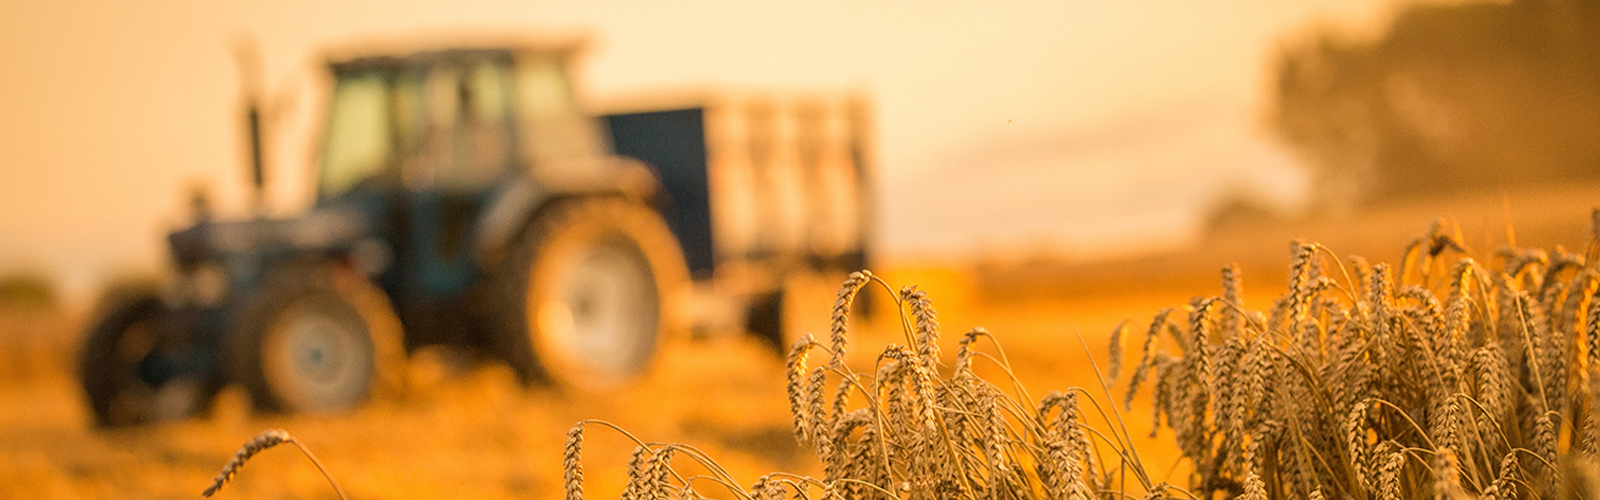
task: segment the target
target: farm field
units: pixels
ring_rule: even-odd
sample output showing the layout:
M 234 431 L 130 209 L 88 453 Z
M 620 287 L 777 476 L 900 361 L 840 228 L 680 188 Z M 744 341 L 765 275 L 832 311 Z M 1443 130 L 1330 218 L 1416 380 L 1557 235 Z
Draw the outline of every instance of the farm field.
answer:
M 523 391 L 508 368 L 496 365 L 471 369 L 441 353 L 423 353 L 408 366 L 408 390 L 402 397 L 338 416 L 251 416 L 242 393 L 224 392 L 211 418 L 112 432 L 92 432 L 75 382 L 64 373 L 49 373 L 1 384 L 0 388 L 0 497 L 46 499 L 107 498 L 194 499 L 238 446 L 263 429 L 284 428 L 315 451 L 353 499 L 449 498 L 454 499 L 553 498 L 561 495 L 561 449 L 566 430 L 576 421 L 593 418 L 615 423 L 645 440 L 692 444 L 708 453 L 746 483 L 768 472 L 816 473 L 821 469 L 810 450 L 797 446 L 791 434 L 781 358 L 753 338 L 731 337 L 695 341 L 667 353 L 647 380 L 620 393 L 600 396 L 565 394 L 546 389 Z M 1164 304 L 1180 303 L 1187 297 L 1154 295 L 1088 300 L 1032 300 L 1009 303 L 984 303 L 970 288 L 970 278 L 952 270 L 908 269 L 880 273 L 895 285 L 921 283 L 939 308 L 946 335 L 941 345 L 951 354 L 958 334 L 979 323 L 996 334 L 1028 388 L 1039 393 L 1094 382 L 1073 330 L 1081 331 L 1103 363 L 1105 334 L 1125 316 L 1142 321 Z M 334 498 L 334 494 L 312 465 L 290 449 L 274 449 L 252 460 L 219 496 L 226 498 Z M 589 497 L 614 497 L 621 490 L 631 444 L 618 435 L 591 430 L 584 449 Z M 896 323 L 883 316 L 853 323 L 857 352 L 870 356 L 888 342 L 902 342 Z M 824 336 L 833 289 L 818 283 L 797 308 L 820 310 L 817 320 L 796 321 Z M 1136 410 L 1129 423 L 1139 436 L 1149 429 L 1148 414 Z M 856 366 L 871 366 L 869 358 L 853 360 Z
M 61 499 L 96 498 L 195 499 L 237 447 L 264 429 L 283 428 L 313 449 L 352 499 L 448 499 L 561 498 L 565 431 L 580 420 L 601 418 L 653 443 L 685 443 L 705 451 L 747 487 L 763 474 L 778 471 L 820 476 L 823 468 L 810 449 L 797 445 L 791 430 L 783 359 L 752 337 L 728 336 L 690 342 L 666 352 L 652 373 L 637 386 L 607 395 L 567 394 L 548 389 L 523 390 L 504 365 L 476 366 L 442 352 L 421 352 L 407 367 L 408 388 L 402 396 L 338 416 L 252 416 L 241 392 L 224 392 L 211 418 L 112 432 L 92 432 L 75 381 L 66 374 L 63 342 L 34 344 L 47 353 L 4 352 L 7 365 L 57 366 L 56 370 L 0 379 L 0 498 Z M 1077 386 L 1099 394 L 1079 333 L 1104 369 L 1108 334 L 1124 319 L 1141 331 L 1158 309 L 1183 305 L 1193 296 L 1219 294 L 1220 249 L 1236 248 L 1243 243 L 1222 241 L 1183 259 L 1160 257 L 1102 264 L 997 268 L 903 264 L 877 273 L 893 286 L 918 285 L 933 300 L 942 328 L 943 371 L 949 371 L 960 333 L 979 325 L 994 333 L 1032 402 L 1047 392 Z M 336 498 L 312 464 L 290 449 L 275 449 L 254 458 L 220 494 L 222 498 Z M 619 434 L 590 425 L 583 448 L 586 498 L 615 498 L 621 493 L 633 443 Z M 1186 481 L 1170 427 L 1148 438 L 1152 426 L 1147 390 L 1122 417 L 1148 471 L 1158 480 Z M 1242 263 L 1246 307 L 1264 311 L 1286 287 L 1287 245 L 1276 241 L 1277 252 L 1257 252 Z M 852 368 L 870 372 L 876 354 L 888 343 L 904 343 L 899 318 L 880 313 L 870 318 L 852 317 Z M 791 327 L 825 338 L 837 281 L 794 283 Z M 1580 249 L 1590 221 L 1576 208 L 1519 227 L 1519 237 L 1536 242 L 1565 241 Z M 1404 231 L 1393 223 L 1334 229 L 1312 225 L 1313 237 L 1348 238 L 1352 228 L 1378 235 L 1364 245 L 1397 250 L 1426 226 L 1427 218 L 1415 218 Z M 5 315 L 7 337 L 70 328 L 66 319 L 24 321 Z M 1182 261 L 1187 273 L 1156 276 L 1148 267 L 1163 260 Z M 1125 340 L 1124 377 L 1137 359 L 1135 339 Z M 1004 373 L 981 363 L 975 370 L 989 381 L 1004 380 Z M 1089 427 L 1107 428 L 1096 412 L 1085 409 Z M 875 284 L 867 290 L 882 305 L 889 295 Z M 1114 387 L 1112 400 L 1121 401 L 1125 378 Z M 1046 286 L 1040 277 L 1053 277 L 1067 285 Z M 1587 196 L 1570 196 L 1571 204 L 1581 204 Z

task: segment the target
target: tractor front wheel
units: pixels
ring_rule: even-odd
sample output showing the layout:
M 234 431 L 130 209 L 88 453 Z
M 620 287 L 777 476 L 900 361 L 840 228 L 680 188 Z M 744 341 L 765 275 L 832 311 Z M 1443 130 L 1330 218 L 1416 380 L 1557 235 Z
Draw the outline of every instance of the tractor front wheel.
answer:
M 383 314 L 391 315 L 386 301 L 376 306 L 362 302 L 382 293 L 363 290 L 372 287 L 351 273 L 328 264 L 290 265 L 269 272 L 258 293 L 242 315 L 228 350 L 228 367 L 233 379 L 247 387 L 255 407 L 270 411 L 298 413 L 326 413 L 352 409 L 384 389 L 397 375 L 397 364 L 404 361 L 398 332 L 384 327 Z

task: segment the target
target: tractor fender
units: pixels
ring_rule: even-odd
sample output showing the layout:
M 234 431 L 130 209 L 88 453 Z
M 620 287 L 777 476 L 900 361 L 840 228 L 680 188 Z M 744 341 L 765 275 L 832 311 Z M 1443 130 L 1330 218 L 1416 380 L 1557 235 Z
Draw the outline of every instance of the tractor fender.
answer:
M 625 157 L 603 157 L 548 163 L 536 169 L 529 175 L 519 176 L 491 200 L 476 223 L 473 244 L 474 259 L 485 271 L 494 269 L 541 210 L 557 200 L 565 198 L 591 196 L 618 196 L 659 209 L 663 201 L 661 184 L 655 173 L 644 163 Z

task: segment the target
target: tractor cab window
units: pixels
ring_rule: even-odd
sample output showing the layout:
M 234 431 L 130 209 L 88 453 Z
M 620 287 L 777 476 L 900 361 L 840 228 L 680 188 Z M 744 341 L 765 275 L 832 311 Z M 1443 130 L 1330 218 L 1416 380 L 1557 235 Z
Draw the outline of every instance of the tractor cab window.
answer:
M 420 144 L 415 153 L 408 156 L 404 170 L 408 185 L 417 188 L 436 188 L 446 192 L 471 193 L 481 191 L 501 175 L 513 161 L 513 135 L 510 128 L 510 76 L 505 64 L 491 59 L 443 64 L 432 67 L 426 79 L 425 104 L 427 118 L 422 130 Z
M 397 163 L 401 159 L 411 156 L 419 146 L 419 135 L 422 119 L 421 95 L 423 87 L 422 75 L 416 71 L 389 72 L 375 70 L 339 75 L 333 91 L 321 154 L 319 193 L 320 198 L 336 197 L 364 184 L 398 183 Z
M 435 125 L 441 127 L 436 132 L 449 135 L 452 161 L 438 172 L 438 185 L 442 190 L 469 192 L 480 190 L 494 181 L 512 163 L 509 107 L 510 103 L 510 73 L 504 62 L 484 60 L 448 70 L 451 74 L 439 82 L 449 88 L 448 93 L 441 93 L 443 100 Z
M 344 75 L 339 78 L 333 91 L 322 154 L 320 193 L 323 198 L 336 196 L 350 190 L 357 184 L 381 173 L 391 162 L 393 136 L 390 129 L 391 120 L 388 79 L 380 72 L 368 72 L 352 75 Z
M 605 150 L 604 138 L 595 122 L 581 109 L 571 85 L 565 57 L 558 54 L 536 54 L 524 54 L 517 67 L 517 110 L 527 139 L 522 146 L 524 157 L 535 167 L 562 164 L 564 160 L 593 157 Z

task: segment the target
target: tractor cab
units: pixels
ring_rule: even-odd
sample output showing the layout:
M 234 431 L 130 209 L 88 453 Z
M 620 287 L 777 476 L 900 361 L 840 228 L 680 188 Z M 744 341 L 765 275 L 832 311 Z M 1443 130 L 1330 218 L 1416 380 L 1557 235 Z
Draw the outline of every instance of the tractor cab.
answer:
M 352 193 L 406 189 L 458 194 L 485 192 L 498 180 L 523 173 L 524 169 L 552 160 L 605 157 L 608 150 L 593 120 L 579 110 L 567 70 L 571 50 L 520 50 L 464 49 L 421 53 L 398 57 L 365 57 L 330 64 L 333 85 L 320 155 L 318 199 L 324 203 Z
M 473 334 L 464 330 L 467 294 L 494 266 L 511 238 L 505 228 L 487 226 L 511 224 L 489 215 L 510 198 L 527 197 L 529 189 L 544 192 L 561 189 L 564 170 L 602 170 L 615 164 L 598 124 L 579 108 L 568 70 L 574 49 L 564 47 L 549 49 L 461 49 L 350 59 L 329 64 L 333 82 L 318 160 L 317 207 L 362 212 L 371 238 L 354 253 L 389 296 L 407 329 L 407 344 L 456 343 Z

